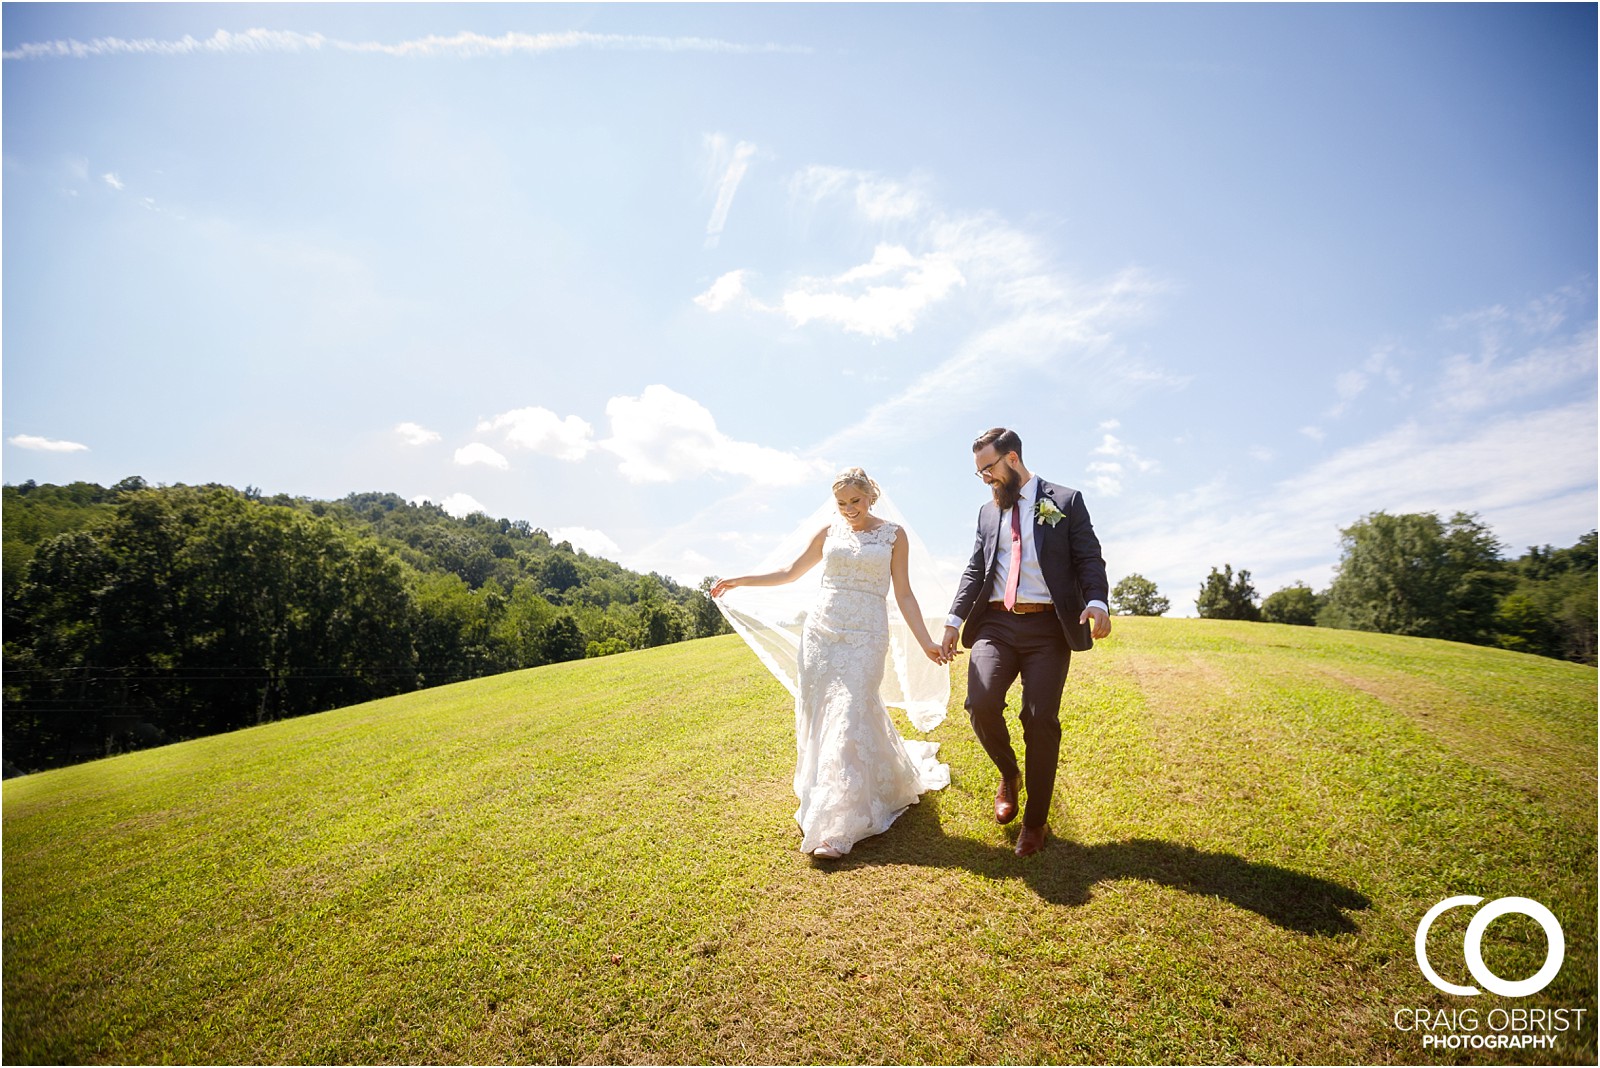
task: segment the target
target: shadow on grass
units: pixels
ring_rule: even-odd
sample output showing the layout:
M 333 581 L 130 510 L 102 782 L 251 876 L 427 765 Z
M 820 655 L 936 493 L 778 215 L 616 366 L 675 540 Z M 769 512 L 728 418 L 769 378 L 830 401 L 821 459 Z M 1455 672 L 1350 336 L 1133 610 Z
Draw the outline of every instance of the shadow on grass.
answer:
M 1018 859 L 1009 848 L 945 835 L 938 816 L 938 797 L 927 796 L 906 812 L 887 833 L 863 841 L 844 859 L 824 863 L 833 870 L 895 864 L 964 869 L 991 879 L 1022 879 L 1042 898 L 1056 905 L 1073 906 L 1087 904 L 1097 883 L 1128 879 L 1151 882 L 1189 893 L 1219 898 L 1258 914 L 1280 927 L 1310 935 L 1332 936 L 1360 930 L 1345 912 L 1364 910 L 1371 904 L 1365 896 L 1341 884 L 1274 865 L 1254 862 L 1230 853 L 1207 852 L 1170 841 L 1137 839 L 1090 845 L 1052 836 L 1043 851 L 1027 859 Z M 1008 829 L 1014 843 L 1016 824 Z

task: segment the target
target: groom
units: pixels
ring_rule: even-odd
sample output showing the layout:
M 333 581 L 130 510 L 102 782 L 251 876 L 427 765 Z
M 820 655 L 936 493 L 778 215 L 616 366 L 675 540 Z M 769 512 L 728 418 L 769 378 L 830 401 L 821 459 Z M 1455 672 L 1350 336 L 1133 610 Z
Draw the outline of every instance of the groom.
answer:
M 995 816 L 1003 825 L 1016 817 L 1021 769 L 1012 747 L 1004 713 L 1007 690 L 1020 673 L 1023 682 L 1020 718 L 1024 736 L 1027 803 L 1014 853 L 1023 858 L 1044 846 L 1060 745 L 1059 705 L 1073 650 L 1084 651 L 1109 634 L 1108 583 L 1100 546 L 1079 491 L 1037 479 L 1023 463 L 1021 440 L 1011 429 L 993 428 L 972 443 L 977 475 L 990 487 L 995 501 L 980 508 L 976 543 L 950 611 L 942 645 L 946 658 L 954 655 L 958 637 L 971 651 L 966 707 L 978 739 L 1001 772 L 1001 784 L 995 800 Z

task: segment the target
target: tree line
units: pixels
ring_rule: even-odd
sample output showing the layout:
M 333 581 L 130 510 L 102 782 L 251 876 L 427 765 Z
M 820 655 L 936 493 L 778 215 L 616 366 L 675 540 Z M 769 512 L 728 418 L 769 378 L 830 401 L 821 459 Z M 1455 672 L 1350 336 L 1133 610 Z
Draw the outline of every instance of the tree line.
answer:
M 1597 649 L 1597 532 L 1592 530 L 1568 548 L 1531 547 L 1517 559 L 1504 559 L 1501 544 L 1476 514 L 1458 512 L 1446 521 L 1434 513 L 1392 514 L 1373 512 L 1341 531 L 1341 559 L 1329 588 L 1318 593 L 1302 582 L 1278 590 L 1261 600 L 1247 571 L 1212 567 L 1195 601 L 1199 616 L 1350 629 L 1444 639 L 1491 646 L 1594 665 Z M 1120 581 L 1112 593 L 1113 608 L 1125 615 L 1162 615 L 1171 605 L 1148 579 L 1135 573 Z
M 656 573 L 643 575 L 575 548 L 526 523 L 475 514 L 459 520 L 432 503 L 412 504 L 393 494 L 367 492 L 328 502 L 214 485 L 152 487 L 132 477 L 114 486 L 24 484 L 3 487 L 4 753 L 6 774 L 38 770 L 117 752 L 225 731 L 463 679 L 725 633 L 726 623 L 708 596 L 711 578 L 694 590 Z

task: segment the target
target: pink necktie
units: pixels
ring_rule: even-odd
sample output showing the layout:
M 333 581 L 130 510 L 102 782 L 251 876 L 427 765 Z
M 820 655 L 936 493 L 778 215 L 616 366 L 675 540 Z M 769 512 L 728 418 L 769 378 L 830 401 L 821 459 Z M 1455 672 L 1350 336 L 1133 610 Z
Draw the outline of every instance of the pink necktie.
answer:
M 1014 608 L 1016 601 L 1021 567 L 1022 543 L 1019 501 L 1011 510 L 1011 545 L 1009 569 L 1003 603 L 1008 611 Z

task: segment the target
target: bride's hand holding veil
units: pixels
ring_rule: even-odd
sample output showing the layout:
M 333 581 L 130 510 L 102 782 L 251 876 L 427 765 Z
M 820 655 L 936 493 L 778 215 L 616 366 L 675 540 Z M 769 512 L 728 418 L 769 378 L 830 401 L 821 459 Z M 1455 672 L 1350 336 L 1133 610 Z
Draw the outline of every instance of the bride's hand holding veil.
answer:
M 790 583 L 806 573 L 822 559 L 824 542 L 827 534 L 827 527 L 817 532 L 807 547 L 788 567 L 762 574 L 732 577 L 719 580 L 712 588 L 709 596 L 717 598 L 727 591 L 742 586 L 775 586 Z

